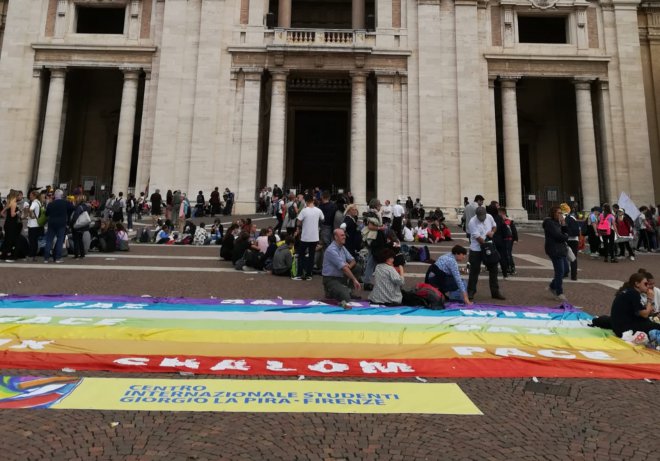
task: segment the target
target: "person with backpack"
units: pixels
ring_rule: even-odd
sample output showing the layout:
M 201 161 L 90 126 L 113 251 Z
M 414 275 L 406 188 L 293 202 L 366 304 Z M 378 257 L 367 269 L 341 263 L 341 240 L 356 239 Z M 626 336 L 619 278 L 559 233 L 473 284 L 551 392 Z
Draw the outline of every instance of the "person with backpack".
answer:
M 70 220 L 73 239 L 74 259 L 81 259 L 85 258 L 85 250 L 83 242 L 84 233 L 89 231 L 91 222 L 89 215 L 90 209 L 86 202 L 84 195 L 79 195 L 77 199 L 76 207 L 72 215 Z M 86 216 L 83 214 L 87 213 Z
M 44 251 L 44 263 L 48 263 L 51 256 L 51 250 L 53 247 L 53 239 L 55 243 L 53 254 L 54 263 L 62 263 L 62 249 L 64 244 L 66 229 L 69 217 L 74 210 L 73 204 L 64 198 L 64 194 L 61 189 L 57 189 L 54 193 L 54 200 L 49 203 L 46 208 L 46 214 L 48 218 L 48 226 L 46 234 L 46 245 Z
M 127 231 L 131 231 L 133 228 L 133 216 L 136 211 L 136 201 L 135 197 L 133 193 L 129 193 L 126 202 Z
M 119 192 L 118 195 L 112 204 L 112 219 L 115 223 L 119 222 L 123 222 L 124 216 L 124 211 L 126 207 L 126 203 L 123 197 L 123 192 Z
M 451 253 L 443 255 L 436 260 L 435 263 L 430 265 L 425 277 L 425 282 L 439 289 L 440 291 L 447 299 L 462 302 L 467 305 L 473 305 L 470 301 L 465 283 L 461 276 L 460 270 L 458 264 L 464 262 L 467 258 L 467 249 L 460 245 L 452 246 Z
M 597 230 L 599 235 L 602 239 L 605 250 L 604 262 L 608 263 L 608 256 L 611 263 L 618 263 L 615 254 L 615 244 L 614 240 L 615 236 L 615 218 L 609 204 L 605 203 L 602 207 L 603 211 L 598 218 Z
M 295 195 L 293 193 L 289 193 L 286 202 L 284 206 L 286 210 L 284 215 L 283 226 L 286 230 L 286 236 L 293 236 L 296 226 L 296 221 L 298 213 L 298 205 L 295 199 Z

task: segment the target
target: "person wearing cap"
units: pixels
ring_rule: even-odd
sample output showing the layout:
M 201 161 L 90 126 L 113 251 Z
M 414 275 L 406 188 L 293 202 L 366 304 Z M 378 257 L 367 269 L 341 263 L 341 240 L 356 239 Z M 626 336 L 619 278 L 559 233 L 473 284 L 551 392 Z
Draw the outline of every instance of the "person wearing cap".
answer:
M 470 221 L 475 215 L 477 208 L 482 206 L 485 200 L 483 196 L 478 193 L 475 197 L 473 202 L 465 206 L 464 213 L 464 219 L 465 225 L 464 229 L 466 233 L 469 240 L 469 232 L 467 228 Z
M 482 250 L 481 245 L 492 238 L 497 229 L 493 217 L 489 215 L 483 206 L 478 206 L 475 211 L 475 216 L 470 219 L 467 225 L 467 229 L 470 239 L 470 243 L 469 262 L 470 268 L 467 291 L 469 300 L 473 299 L 476 293 L 478 278 L 481 270 L 482 258 Z M 489 285 L 492 299 L 502 300 L 506 299 L 500 292 L 497 276 L 498 272 L 497 264 L 493 264 L 487 267 L 489 274 Z

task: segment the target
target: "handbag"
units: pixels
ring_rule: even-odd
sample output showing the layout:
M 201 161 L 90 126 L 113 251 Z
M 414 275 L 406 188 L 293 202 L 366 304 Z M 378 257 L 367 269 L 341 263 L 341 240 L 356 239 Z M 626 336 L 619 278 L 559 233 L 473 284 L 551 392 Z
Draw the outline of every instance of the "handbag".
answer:
M 569 262 L 573 262 L 577 260 L 576 256 L 572 250 L 570 246 L 566 245 L 567 251 L 567 258 Z
M 482 260 L 487 267 L 495 265 L 500 262 L 500 255 L 495 246 L 493 242 L 486 242 L 481 245 Z
M 76 230 L 84 228 L 89 226 L 91 222 L 91 219 L 88 212 L 87 211 L 83 211 L 78 217 L 75 222 L 73 226 L 74 230 Z

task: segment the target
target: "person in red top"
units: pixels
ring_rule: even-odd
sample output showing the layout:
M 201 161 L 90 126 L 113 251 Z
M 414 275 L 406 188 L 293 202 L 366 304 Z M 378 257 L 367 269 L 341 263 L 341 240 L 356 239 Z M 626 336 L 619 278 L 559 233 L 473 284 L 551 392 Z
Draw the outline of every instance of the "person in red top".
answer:
M 617 213 L 616 220 L 616 229 L 619 236 L 618 248 L 619 246 L 618 257 L 625 258 L 625 250 L 627 249 L 631 261 L 635 261 L 635 254 L 630 243 L 633 238 L 633 223 L 630 217 L 626 215 L 624 209 L 620 209 Z

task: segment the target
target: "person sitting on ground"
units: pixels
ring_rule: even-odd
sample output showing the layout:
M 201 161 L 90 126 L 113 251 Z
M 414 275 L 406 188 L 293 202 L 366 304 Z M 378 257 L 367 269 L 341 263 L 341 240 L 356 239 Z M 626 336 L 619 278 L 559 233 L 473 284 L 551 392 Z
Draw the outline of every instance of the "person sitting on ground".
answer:
M 129 237 L 122 223 L 117 223 L 115 227 L 116 227 L 116 249 L 119 251 L 129 251 Z
M 403 235 L 403 241 L 406 242 L 414 242 L 415 240 L 412 226 L 411 221 L 410 219 L 407 219 L 402 231 Z
M 232 262 L 235 266 L 237 261 L 244 257 L 246 250 L 253 250 L 258 252 L 259 250 L 258 246 L 253 241 L 248 233 L 244 231 L 242 231 L 237 238 L 234 243 L 234 247 L 232 253 Z
M 416 240 L 421 243 L 428 243 L 429 241 L 428 224 L 427 222 L 422 222 L 420 219 L 420 223 L 418 227 L 416 236 Z
M 452 236 L 451 232 L 449 228 L 445 223 L 445 218 L 443 215 L 438 221 L 438 226 L 442 235 L 444 241 L 452 241 Z
M 361 286 L 358 280 L 359 273 L 359 269 L 354 258 L 345 247 L 346 235 L 344 230 L 340 228 L 333 231 L 333 241 L 326 250 L 323 262 L 322 272 L 324 292 L 327 298 L 338 300 L 345 309 L 353 296 L 348 284 L 350 282 L 353 286 L 355 290 L 360 290 Z
M 440 257 L 429 268 L 426 273 L 425 282 L 438 288 L 445 296 L 449 300 L 462 302 L 467 305 L 473 304 L 469 299 L 465 283 L 461 276 L 460 270 L 458 264 L 465 262 L 467 255 L 467 249 L 460 245 L 456 245 L 452 248 L 451 252 Z
M 171 241 L 170 227 L 166 224 L 161 227 L 161 228 L 156 237 L 156 243 L 159 244 L 167 244 Z
M 660 330 L 660 325 L 650 320 L 649 317 L 653 311 L 653 300 L 654 292 L 648 290 L 648 281 L 644 273 L 636 272 L 629 277 L 627 282 L 623 284 L 616 294 L 611 309 L 611 322 L 612 328 L 615 334 L 620 338 L 626 331 L 650 333 L 653 330 Z M 643 302 L 641 295 L 647 293 L 646 302 Z M 656 331 L 655 335 L 660 335 L 660 331 Z
M 403 298 L 402 289 L 405 282 L 403 266 L 394 266 L 395 253 L 393 249 L 389 248 L 384 248 L 378 252 L 376 257 L 378 262 L 374 274 L 374 286 L 369 299 L 373 304 L 380 304 L 388 306 L 394 306 L 401 305 Z
M 193 242 L 194 245 L 199 246 L 207 245 L 210 240 L 207 230 L 205 228 L 205 223 L 201 222 L 197 228 L 194 235 Z
M 644 275 L 647 280 L 648 286 L 646 293 L 641 293 L 642 302 L 645 304 L 647 300 L 651 300 L 651 303 L 653 307 L 653 311 L 652 316 L 656 318 L 655 322 L 660 322 L 660 289 L 655 284 L 655 280 L 653 275 L 644 268 L 640 268 L 637 272 Z
M 99 230 L 96 239 L 92 240 L 90 244 L 90 249 L 96 249 L 102 252 L 115 252 L 117 241 L 114 223 L 104 218 L 101 222 Z
M 256 239 L 256 243 L 261 253 L 265 254 L 268 248 L 269 242 L 269 236 L 273 234 L 273 228 L 262 228 L 259 235 Z
M 211 243 L 216 243 L 214 244 L 221 245 L 224 235 L 224 228 L 220 220 L 216 218 L 211 228 L 210 233 L 210 237 Z
M 239 229 L 238 224 L 234 223 L 229 227 L 222 240 L 220 252 L 220 256 L 222 260 L 228 261 L 232 260 L 235 241 L 235 238 Z
M 434 222 L 430 227 L 428 230 L 429 240 L 430 243 L 438 243 L 444 240 L 441 232 L 438 225 Z
M 283 244 L 276 248 L 273 257 L 271 271 L 273 275 L 282 276 L 290 276 L 293 263 L 293 255 L 294 237 L 288 234 Z

